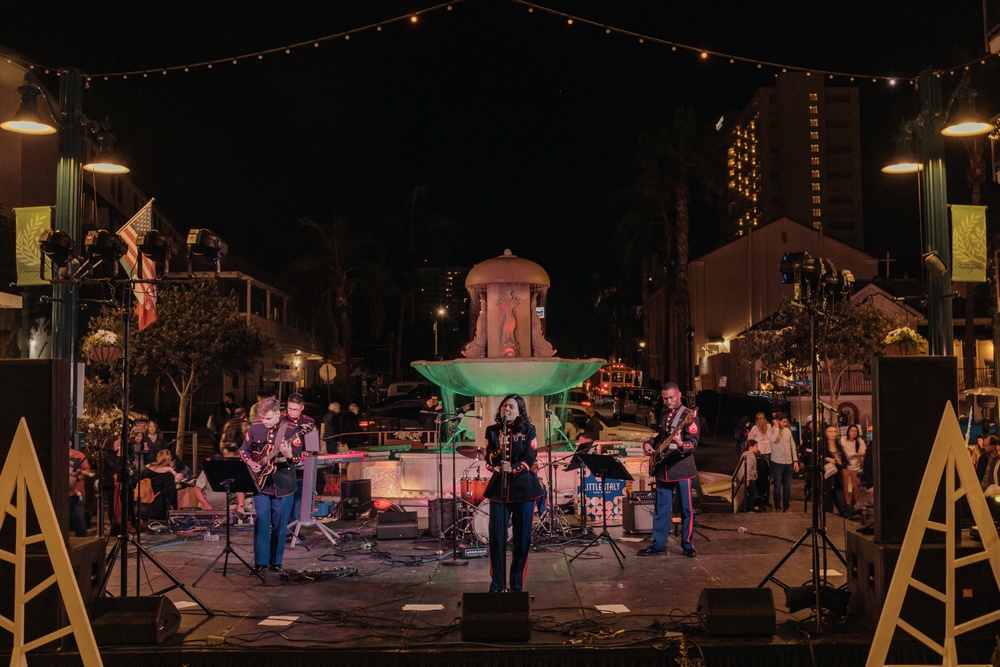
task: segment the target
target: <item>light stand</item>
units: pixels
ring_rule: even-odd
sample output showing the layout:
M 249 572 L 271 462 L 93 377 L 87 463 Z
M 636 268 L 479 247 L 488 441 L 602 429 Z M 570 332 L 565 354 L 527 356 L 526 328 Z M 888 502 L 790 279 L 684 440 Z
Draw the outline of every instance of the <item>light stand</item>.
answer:
M 822 590 L 831 588 L 827 580 L 827 549 L 832 550 L 846 569 L 847 561 L 827 535 L 825 523 L 823 477 L 823 467 L 817 463 L 820 454 L 819 441 L 819 408 L 818 361 L 816 341 L 816 324 L 821 314 L 814 305 L 806 304 L 810 319 L 810 354 L 813 383 L 812 403 L 813 427 L 813 490 L 812 523 L 777 564 L 757 586 L 762 587 L 771 580 L 788 593 L 791 587 L 777 578 L 776 574 L 806 540 L 810 540 L 812 568 L 812 590 L 816 612 L 815 629 L 817 633 L 822 632 L 822 620 L 825 596 Z

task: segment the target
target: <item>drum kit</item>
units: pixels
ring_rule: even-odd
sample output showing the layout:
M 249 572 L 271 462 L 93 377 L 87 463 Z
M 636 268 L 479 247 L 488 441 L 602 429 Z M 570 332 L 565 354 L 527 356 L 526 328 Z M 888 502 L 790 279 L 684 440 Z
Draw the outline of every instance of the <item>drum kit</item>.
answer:
M 479 462 L 485 460 L 486 449 L 472 445 L 461 445 L 455 448 L 455 452 L 474 461 L 463 472 L 459 486 L 459 494 L 456 506 L 456 520 L 453 528 L 457 531 L 456 540 L 468 544 L 487 544 L 489 539 L 489 501 L 484 495 L 489 480 L 481 477 Z M 570 528 L 563 514 L 563 505 L 575 502 L 575 493 L 557 493 L 554 488 L 554 466 L 565 462 L 569 457 L 553 459 L 552 449 L 568 443 L 561 442 L 539 444 L 538 452 L 547 454 L 547 463 L 533 466 L 533 473 L 540 475 L 547 473 L 547 479 L 541 479 L 543 494 L 536 502 L 537 511 L 532 528 L 532 538 L 559 536 L 563 537 L 570 534 Z M 508 527 L 508 542 L 512 534 Z

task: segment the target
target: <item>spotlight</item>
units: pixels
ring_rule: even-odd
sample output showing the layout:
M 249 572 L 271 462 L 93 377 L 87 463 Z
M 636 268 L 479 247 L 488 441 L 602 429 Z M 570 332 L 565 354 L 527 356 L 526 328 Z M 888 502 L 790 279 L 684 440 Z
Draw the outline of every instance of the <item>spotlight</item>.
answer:
M 67 233 L 57 230 L 45 229 L 39 237 L 39 244 L 42 255 L 40 265 L 40 276 L 44 280 L 44 259 L 48 257 L 53 267 L 59 270 L 60 276 L 65 278 L 71 264 L 79 259 L 78 249 L 73 239 Z
M 112 267 L 114 276 L 118 276 L 119 259 L 126 254 L 126 242 L 111 231 L 102 229 L 88 232 L 84 242 L 84 250 L 87 261 L 91 266 L 91 270 L 96 269 L 103 264 L 107 267 Z
M 936 250 L 931 250 L 922 255 L 923 262 L 926 268 L 936 276 L 942 276 L 946 275 L 948 271 L 948 267 L 944 262 L 939 254 Z
M 788 252 L 783 255 L 779 267 L 782 277 L 782 284 L 792 284 L 798 282 L 798 273 L 802 270 L 804 262 L 813 258 L 806 252 Z
M 165 268 L 165 273 L 169 273 L 169 260 L 179 252 L 179 246 L 168 236 L 157 230 L 151 230 L 138 234 L 137 245 L 140 253 L 157 264 L 163 264 Z
M 21 97 L 19 108 L 12 119 L 0 124 L 3 129 L 20 134 L 37 135 L 53 134 L 57 132 L 56 124 L 44 121 L 38 112 L 37 97 L 43 93 L 38 86 L 31 84 L 20 85 L 17 90 Z
M 228 245 L 222 241 L 220 237 L 210 230 L 204 229 L 190 229 L 187 239 L 188 274 L 193 274 L 193 257 L 199 257 L 208 262 L 214 262 L 216 274 L 221 271 L 221 259 L 228 254 Z

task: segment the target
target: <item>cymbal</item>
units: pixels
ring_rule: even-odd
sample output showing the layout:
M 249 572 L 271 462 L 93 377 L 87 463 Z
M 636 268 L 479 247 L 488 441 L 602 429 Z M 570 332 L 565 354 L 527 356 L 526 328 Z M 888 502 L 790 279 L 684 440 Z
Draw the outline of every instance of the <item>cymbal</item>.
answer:
M 454 449 L 457 453 L 468 458 L 473 459 L 477 458 L 484 459 L 486 452 L 484 448 L 481 448 L 474 445 L 459 445 Z

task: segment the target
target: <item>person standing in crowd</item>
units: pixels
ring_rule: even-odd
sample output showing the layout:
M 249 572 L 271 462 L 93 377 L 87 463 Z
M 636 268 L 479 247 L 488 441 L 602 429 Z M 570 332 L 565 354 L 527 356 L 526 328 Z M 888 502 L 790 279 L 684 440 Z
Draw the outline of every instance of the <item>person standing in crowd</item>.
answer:
M 984 491 L 990 486 L 998 483 L 997 465 L 1000 460 L 1000 451 L 998 451 L 998 440 L 996 436 L 988 435 L 984 441 L 984 454 L 980 459 L 981 463 L 985 459 L 985 464 L 981 465 L 982 471 L 980 475 L 981 489 Z
M 675 496 L 679 497 L 682 514 L 681 542 L 684 555 L 691 558 L 697 557 L 691 540 L 693 535 L 691 480 L 697 475 L 693 454 L 699 442 L 700 432 L 698 421 L 695 417 L 686 426 L 680 427 L 692 409 L 683 406 L 681 392 L 677 384 L 670 382 L 663 388 L 664 412 L 660 425 L 660 439 L 669 436 L 675 429 L 679 429 L 662 452 L 663 456 L 658 464 L 649 472 L 656 478 L 656 494 L 654 504 L 653 531 L 653 544 L 639 551 L 638 556 L 653 556 L 666 554 L 666 541 L 671 529 L 672 511 Z M 642 447 L 647 456 L 654 454 L 657 438 L 645 442 Z
M 342 430 L 341 406 L 339 402 L 331 402 L 323 419 L 324 430 L 323 435 L 326 452 L 329 454 L 337 453 L 339 448 L 340 440 L 339 436 Z
M 595 439 L 600 439 L 600 435 L 602 431 L 602 423 L 593 405 L 588 403 L 585 407 L 587 418 L 584 427 L 584 431 L 594 434 Z
M 310 416 L 303 414 L 304 400 L 302 393 L 292 393 L 287 398 L 285 415 L 281 419 L 295 429 L 299 429 L 308 425 L 315 425 L 315 420 Z M 298 519 L 301 511 L 303 484 L 303 471 L 297 467 L 295 471 L 296 483 L 291 517 L 293 521 Z M 312 497 L 306 501 L 312 504 Z
M 158 424 L 155 421 L 151 420 L 146 423 L 143 441 L 143 448 L 149 458 L 147 462 L 155 459 L 160 450 L 165 448 L 165 441 L 161 433 L 158 428 Z
M 273 396 L 273 394 L 265 390 L 261 389 L 256 392 L 256 402 L 250 407 L 248 419 L 251 424 L 259 419 L 259 408 L 260 404 L 265 398 Z
M 758 446 L 756 441 L 752 439 L 747 439 L 745 443 L 745 447 L 738 465 L 738 475 L 742 477 L 745 485 L 745 511 L 750 512 L 755 511 L 757 498 L 757 486 L 756 482 L 758 474 L 757 458 L 758 454 Z
M 769 482 L 770 472 L 771 442 L 778 436 L 778 428 L 769 421 L 763 411 L 755 414 L 755 421 L 747 436 L 748 441 L 752 439 L 757 443 L 760 459 L 758 469 L 758 479 L 757 486 L 765 506 L 770 506 L 770 486 Z
M 846 518 L 857 518 L 857 511 L 846 501 L 846 488 L 844 484 L 845 478 L 842 473 L 846 467 L 848 458 L 842 444 L 839 427 L 831 425 L 824 429 L 824 490 L 825 494 L 824 503 L 824 512 L 831 512 L 835 506 L 841 515 Z
M 486 464 L 493 473 L 483 494 L 490 502 L 489 547 L 491 579 L 489 592 L 498 592 L 507 590 L 521 591 L 523 587 L 531 541 L 532 520 L 536 499 L 542 495 L 542 488 L 532 468 L 537 458 L 537 436 L 535 426 L 531 423 L 523 397 L 510 393 L 501 401 L 495 416 L 495 423 L 486 428 Z M 512 552 L 508 581 L 506 563 L 506 549 L 508 525 L 512 525 Z
M 346 445 L 346 449 L 350 450 L 365 444 L 365 437 L 361 432 L 360 420 L 359 415 L 360 409 L 358 403 L 351 403 L 348 407 L 348 411 L 342 414 L 341 423 L 342 442 Z
M 130 447 L 126 454 L 134 457 L 137 455 L 141 457 L 142 465 L 149 465 L 155 458 L 148 448 L 148 442 L 145 437 L 145 424 L 133 426 L 130 432 Z
M 429 443 L 437 442 L 438 436 L 438 419 L 442 414 L 443 406 L 440 404 L 438 395 L 432 394 L 426 401 L 419 414 L 419 421 L 421 425 L 422 432 L 422 442 Z
M 776 437 L 771 441 L 771 466 L 773 478 L 773 493 L 774 511 L 790 512 L 791 484 L 793 475 L 798 472 L 799 464 L 797 452 L 790 426 L 788 416 L 784 413 L 778 411 L 775 415 L 775 424 L 778 430 Z
M 302 448 L 300 440 L 284 441 L 285 425 L 281 420 L 280 405 L 276 398 L 268 397 L 261 401 L 258 410 L 261 418 L 251 424 L 240 451 L 241 457 L 256 476 L 269 463 L 274 465 L 274 471 L 261 483 L 261 492 L 253 496 L 253 503 L 256 515 L 254 526 L 254 554 L 255 570 L 259 572 L 264 569 L 283 573 L 282 563 L 286 532 L 292 510 L 296 485 L 294 466 L 301 455 Z M 260 461 L 254 461 L 254 453 L 261 457 Z
M 86 537 L 89 525 L 89 521 L 86 512 L 86 488 L 87 480 L 93 477 L 87 458 L 83 453 L 73 448 L 70 442 L 69 453 L 69 526 L 75 537 Z
M 846 435 L 841 438 L 841 444 L 846 456 L 846 464 L 843 470 L 843 486 L 845 497 L 849 505 L 855 507 L 859 504 L 861 496 L 861 488 L 860 477 L 867 448 L 865 441 L 860 435 L 860 428 L 855 424 L 851 424 L 847 429 Z

